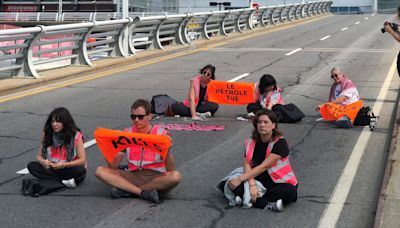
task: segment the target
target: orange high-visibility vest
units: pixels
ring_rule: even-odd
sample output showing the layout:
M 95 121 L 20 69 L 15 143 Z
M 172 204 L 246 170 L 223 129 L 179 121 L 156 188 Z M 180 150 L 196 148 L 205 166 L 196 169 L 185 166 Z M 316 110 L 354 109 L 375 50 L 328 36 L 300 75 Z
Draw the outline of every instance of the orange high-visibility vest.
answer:
M 139 169 L 150 169 L 161 172 L 166 172 L 166 169 L 164 161 L 161 155 L 149 149 L 142 147 L 134 146 L 136 147 L 130 147 L 126 148 L 126 151 L 128 163 L 128 169 L 133 171 Z M 149 134 L 160 135 L 169 135 L 168 131 L 158 125 L 153 125 L 153 126 Z M 124 128 L 124 132 L 130 132 L 132 133 L 137 132 L 135 127 Z
M 195 89 L 195 104 L 197 107 L 199 100 L 200 91 L 201 75 L 199 75 L 197 76 L 192 78 L 191 81 L 193 81 L 194 91 Z M 190 100 L 189 94 L 188 93 L 187 99 L 184 100 L 183 104 L 188 107 L 190 107 L 189 99 Z M 204 99 L 206 101 L 208 97 L 208 93 L 207 90 Z
M 280 159 L 268 169 L 268 172 L 272 180 L 276 183 L 287 183 L 292 185 L 295 186 L 297 185 L 297 179 L 291 167 L 288 156 L 287 157 L 283 157 Z M 254 150 L 256 143 L 256 141 L 252 139 L 247 139 L 246 141 L 245 139 L 246 155 L 246 159 L 251 165 L 252 163 L 252 159 Z M 276 137 L 278 138 L 274 140 L 268 144 L 266 152 L 266 158 L 269 156 L 272 150 L 274 145 L 279 139 L 280 139 L 284 137 Z
M 66 146 L 64 144 L 64 146 L 56 148 L 50 146 L 45 150 L 47 150 L 47 154 L 46 159 L 52 162 L 57 163 L 63 163 L 67 162 Z M 82 133 L 78 131 L 77 131 L 75 135 L 74 144 L 73 154 L 74 153 L 72 160 L 78 159 L 77 158 L 77 151 L 76 147 L 79 139 L 82 139 Z

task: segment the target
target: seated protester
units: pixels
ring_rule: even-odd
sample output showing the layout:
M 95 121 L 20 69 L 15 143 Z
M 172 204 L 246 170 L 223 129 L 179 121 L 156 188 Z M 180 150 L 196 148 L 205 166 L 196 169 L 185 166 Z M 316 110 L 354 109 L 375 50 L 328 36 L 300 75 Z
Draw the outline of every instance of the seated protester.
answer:
M 67 109 L 62 107 L 53 110 L 49 115 L 44 127 L 43 139 L 38 151 L 37 160 L 28 164 L 28 169 L 31 174 L 39 179 L 54 180 L 61 181 L 67 188 L 75 188 L 77 183 L 83 181 L 86 175 L 86 170 L 85 166 L 86 162 L 86 155 L 83 143 L 83 139 L 81 131 L 76 125 L 71 115 Z
M 357 102 L 360 100 L 359 93 L 357 89 L 355 84 L 342 73 L 338 67 L 334 67 L 331 71 L 331 77 L 334 81 L 332 85 L 330 90 L 328 103 L 339 104 L 337 105 L 346 106 Z M 353 117 L 344 116 L 338 123 L 339 126 L 346 127 L 352 127 L 352 121 L 354 121 L 355 116 Z M 320 104 L 316 110 L 319 111 L 325 104 Z
M 200 71 L 201 75 L 197 75 L 197 76 L 191 79 L 187 98 L 184 102 L 180 103 L 173 104 L 171 107 L 172 111 L 175 115 L 186 116 L 191 116 L 193 120 L 202 120 L 202 118 L 209 117 L 213 116 L 218 109 L 218 104 L 213 102 L 209 102 L 207 97 L 207 86 L 210 81 L 215 79 L 215 66 L 209 64 L 203 67 Z
M 275 78 L 272 75 L 268 74 L 264 74 L 260 79 L 258 83 L 256 83 L 255 89 L 255 93 L 256 103 L 252 103 L 247 106 L 248 117 L 253 117 L 256 112 L 262 109 L 265 109 L 272 110 L 272 107 L 277 104 L 284 104 L 281 93 L 282 89 L 278 87 L 277 87 Z
M 106 167 L 98 167 L 95 174 L 98 179 L 113 187 L 111 193 L 112 198 L 130 197 L 135 195 L 139 196 L 143 199 L 156 203 L 160 203 L 158 191 L 163 190 L 168 191 L 175 187 L 181 181 L 181 176 L 179 172 L 175 170 L 175 163 L 171 153 L 168 153 L 164 162 L 160 155 L 144 147 L 140 148 L 136 146 L 127 148 L 124 152 L 119 152 L 115 157 L 113 162 Z M 131 108 L 131 118 L 133 123 L 133 127 L 125 128 L 124 131 L 158 135 L 165 135 L 170 136 L 169 132 L 157 125 L 151 125 L 150 120 L 152 119 L 151 108 L 149 102 L 140 98 L 134 102 Z M 125 154 L 128 161 L 128 170 L 119 170 L 119 166 Z
M 289 160 L 289 148 L 287 142 L 283 137 L 282 133 L 278 130 L 278 120 L 274 112 L 264 109 L 257 112 L 253 120 L 254 129 L 250 139 L 245 140 L 245 157 L 243 163 L 243 174 L 238 173 L 230 178 L 224 178 L 218 186 L 228 198 L 227 193 L 235 195 L 235 200 L 236 204 L 242 203 L 245 208 L 245 198 L 250 198 L 253 207 L 264 209 L 264 208 L 276 211 L 282 211 L 284 205 L 297 201 L 297 180 L 291 167 Z M 246 191 L 250 196 L 246 196 Z

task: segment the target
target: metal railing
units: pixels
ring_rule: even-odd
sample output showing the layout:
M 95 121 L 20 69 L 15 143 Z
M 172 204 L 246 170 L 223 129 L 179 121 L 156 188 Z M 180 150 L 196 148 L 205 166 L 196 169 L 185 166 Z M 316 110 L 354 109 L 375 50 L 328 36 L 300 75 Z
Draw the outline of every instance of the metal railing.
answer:
M 196 13 L 142 17 L 102 21 L 46 26 L 39 25 L 35 27 L 16 29 L 0 30 L 0 73 L 8 72 L 10 76 L 30 77 L 39 78 L 38 72 L 46 65 L 54 68 L 67 65 L 84 65 L 93 66 L 92 61 L 97 58 L 118 57 L 127 57 L 135 54 L 138 50 L 157 49 L 163 49 L 168 45 L 190 45 L 193 39 L 210 39 L 214 36 L 222 35 L 227 37 L 231 33 L 241 33 L 247 30 L 261 29 L 278 23 L 282 23 L 328 13 L 333 1 L 321 1 L 302 4 L 296 4 L 262 7 L 258 9 L 249 8 L 243 9 Z M 123 44 L 127 44 L 128 50 L 124 51 Z
M 33 21 L 42 22 L 78 22 L 99 21 L 119 19 L 122 19 L 122 13 L 114 12 L 64 12 L 60 14 L 56 12 L 0 12 L 0 21 L 13 21 L 24 22 L 28 21 L 35 22 Z M 174 15 L 173 13 L 161 12 L 130 12 L 128 17 L 134 17 L 139 16 L 143 17 L 147 16 L 168 15 Z

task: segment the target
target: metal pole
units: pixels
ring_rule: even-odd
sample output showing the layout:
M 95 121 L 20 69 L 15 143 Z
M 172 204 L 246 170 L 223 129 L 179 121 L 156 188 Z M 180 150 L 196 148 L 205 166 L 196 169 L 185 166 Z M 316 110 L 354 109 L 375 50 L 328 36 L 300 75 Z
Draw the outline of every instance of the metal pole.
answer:
M 129 17 L 129 1 L 127 0 L 121 0 L 122 2 L 122 19 L 125 19 Z M 128 29 L 129 28 L 125 29 L 123 39 L 123 52 L 125 52 L 128 56 L 128 41 L 129 43 L 128 34 Z
M 61 21 L 62 15 L 62 0 L 59 0 L 58 3 L 58 15 L 59 19 L 58 17 L 59 21 Z

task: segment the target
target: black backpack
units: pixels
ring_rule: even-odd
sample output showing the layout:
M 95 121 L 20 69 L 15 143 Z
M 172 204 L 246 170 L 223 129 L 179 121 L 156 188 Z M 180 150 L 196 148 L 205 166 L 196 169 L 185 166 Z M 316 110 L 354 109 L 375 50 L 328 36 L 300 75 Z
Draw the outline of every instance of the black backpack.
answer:
M 161 114 L 165 113 L 168 109 L 168 107 L 175 103 L 177 103 L 178 102 L 174 99 L 165 94 L 159 94 L 161 95 L 156 95 L 152 97 L 151 102 L 151 111 L 152 113 Z
M 41 195 L 46 195 L 52 192 L 64 190 L 67 188 L 61 183 L 61 181 L 54 180 L 50 180 L 31 178 L 26 178 L 28 179 L 24 179 L 23 178 L 21 191 L 22 195 L 27 196 L 38 197 Z
M 370 107 L 368 106 L 366 107 L 362 107 L 357 114 L 357 115 L 354 121 L 354 125 L 357 126 L 364 126 L 371 125 L 371 118 L 375 118 L 375 116 Z
M 290 103 L 286 105 L 281 105 L 279 104 L 275 105 L 272 107 L 272 111 L 277 115 L 279 122 L 284 123 L 294 123 L 300 121 L 305 115 L 297 106 L 292 103 Z

